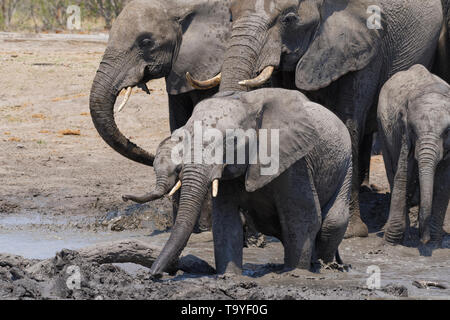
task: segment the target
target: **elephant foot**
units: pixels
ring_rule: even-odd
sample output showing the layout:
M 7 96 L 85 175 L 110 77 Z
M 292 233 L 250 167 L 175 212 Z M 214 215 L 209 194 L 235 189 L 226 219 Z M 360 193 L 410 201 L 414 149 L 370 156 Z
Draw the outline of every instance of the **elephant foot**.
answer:
M 368 228 L 364 222 L 363 222 L 359 216 L 355 215 L 350 218 L 350 219 L 348 227 L 344 237 L 346 239 L 360 237 L 368 237 Z
M 403 238 L 394 237 L 388 236 L 387 237 L 385 233 L 385 236 L 383 238 L 383 244 L 390 246 L 394 246 L 401 245 L 403 242 Z
M 377 193 L 383 190 L 382 189 L 382 188 L 374 184 L 362 184 L 360 188 L 360 193 Z
M 389 223 L 387 223 L 383 228 L 384 232 L 383 241 L 386 244 L 393 246 L 402 244 L 405 238 L 405 231 L 397 232 L 399 231 L 393 231 L 393 230 L 389 228 Z

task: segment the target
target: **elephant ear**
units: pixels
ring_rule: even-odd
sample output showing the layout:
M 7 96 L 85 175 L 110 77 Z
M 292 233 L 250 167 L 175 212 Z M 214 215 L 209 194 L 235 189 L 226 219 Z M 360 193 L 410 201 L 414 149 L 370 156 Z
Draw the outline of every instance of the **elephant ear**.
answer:
M 303 90 L 313 91 L 324 88 L 347 73 L 363 69 L 376 57 L 381 47 L 381 41 L 383 34 L 383 29 L 374 29 L 367 26 L 370 16 L 368 9 L 372 5 L 364 0 L 325 0 L 321 8 L 321 25 L 308 49 L 297 65 L 296 72 L 296 87 Z
M 306 156 L 316 145 L 320 140 L 318 128 L 314 120 L 313 109 L 317 109 L 317 105 L 307 100 L 305 96 L 299 92 L 284 90 L 280 94 L 280 89 L 264 89 L 268 91 L 275 91 L 272 93 L 268 92 L 264 95 L 260 92 L 253 93 L 248 93 L 245 99 L 246 103 L 250 100 L 253 105 L 258 99 L 262 109 L 258 133 L 258 143 L 259 155 L 261 155 L 261 149 L 267 149 L 266 154 L 270 157 L 272 162 L 268 164 L 259 157 L 255 164 L 249 164 L 246 175 L 246 191 L 253 192 L 263 187 L 279 176 L 296 162 Z M 279 139 L 272 140 L 277 131 Z M 248 99 L 248 95 L 252 95 L 252 100 Z M 265 135 L 268 139 L 263 139 Z M 278 155 L 275 154 L 278 149 Z
M 166 79 L 167 92 L 174 95 L 188 92 L 194 90 L 186 80 L 186 73 L 189 72 L 195 79 L 202 80 L 210 79 L 218 74 L 221 69 L 227 41 L 230 35 L 231 25 L 230 1 L 216 0 L 201 0 L 199 1 L 194 1 L 194 5 L 190 5 L 189 8 L 184 8 L 185 14 L 180 20 L 182 31 L 182 40 L 178 55 L 172 66 L 172 70 Z

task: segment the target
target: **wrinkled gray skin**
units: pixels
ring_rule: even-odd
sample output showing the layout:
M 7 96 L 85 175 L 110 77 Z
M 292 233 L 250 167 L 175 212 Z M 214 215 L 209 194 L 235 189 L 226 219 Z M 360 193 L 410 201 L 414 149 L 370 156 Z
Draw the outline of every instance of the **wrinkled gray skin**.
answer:
M 183 136 L 182 132 L 187 132 L 193 137 L 194 123 L 200 121 L 203 131 L 214 128 L 222 133 L 222 137 L 211 140 L 204 147 L 226 146 L 228 141 L 234 143 L 234 137 L 227 140 L 225 132 L 230 129 L 254 130 L 265 129 L 279 129 L 279 168 L 274 175 L 261 175 L 261 169 L 266 167 L 260 163 L 249 164 L 248 155 L 246 164 L 236 165 L 230 162 L 226 165 L 184 164 L 181 168 L 182 186 L 179 212 L 169 240 L 151 270 L 154 275 L 160 275 L 172 261 L 177 258 L 186 245 L 198 217 L 203 200 L 211 190 L 210 186 L 215 179 L 220 179 L 219 196 L 213 200 L 213 227 L 216 267 L 218 274 L 229 272 L 242 273 L 243 231 L 239 208 L 243 208 L 257 229 L 264 234 L 277 237 L 284 244 L 286 269 L 297 268 L 309 269 L 313 259 L 321 259 L 325 262 L 333 261 L 348 224 L 352 167 L 351 158 L 351 139 L 345 126 L 333 113 L 319 105 L 311 102 L 298 91 L 279 89 L 262 89 L 248 93 L 228 93 L 220 94 L 197 105 L 191 118 L 185 126 L 174 133 L 173 137 Z M 171 140 L 167 140 L 159 147 L 164 149 Z M 264 143 L 259 139 L 260 146 Z
M 195 90 L 187 83 L 185 75 L 188 70 L 197 79 L 208 79 L 219 73 L 231 25 L 229 5 L 231 1 L 223 0 L 192 0 L 183 2 L 172 0 L 135 0 L 128 4 L 115 22 L 111 31 L 109 42 L 92 87 L 90 99 L 90 108 L 93 121 L 101 137 L 115 150 L 124 156 L 134 161 L 156 167 L 157 185 L 152 197 L 164 196 L 175 183 L 171 169 L 154 162 L 154 156 L 128 140 L 119 130 L 114 119 L 114 105 L 119 94 L 123 88 L 141 86 L 151 80 L 165 77 L 169 96 L 170 127 L 172 131 L 184 125 L 191 115 L 194 107 L 198 102 L 214 94 L 218 90 L 201 91 Z
M 346 237 L 368 235 L 367 227 L 360 219 L 358 193 L 361 181 L 360 172 L 368 170 L 373 133 L 376 129 L 376 113 L 377 99 L 382 85 L 395 73 L 418 63 L 431 67 L 442 25 L 442 6 L 440 0 L 276 0 L 248 0 L 234 2 L 232 7 L 233 27 L 222 70 L 221 91 L 240 91 L 248 89 L 237 84 L 242 80 L 254 78 L 267 66 L 275 66 L 278 71 L 273 80 L 274 84 L 286 88 L 296 88 L 308 92 L 308 96 L 336 113 L 349 129 L 353 143 L 353 158 L 352 217 Z M 369 29 L 366 24 L 370 15 L 367 11 L 370 5 L 378 5 L 382 10 L 382 29 L 377 30 Z
M 392 192 L 389 219 L 385 228 L 385 240 L 390 243 L 398 243 L 402 241 L 407 223 L 408 206 L 415 205 L 417 195 L 420 194 L 419 229 L 422 243 L 435 242 L 440 243 L 444 234 L 443 224 L 450 197 L 450 86 L 438 77 L 431 74 L 423 66 L 417 65 L 406 71 L 398 73 L 387 82 L 381 92 L 378 110 L 379 131 L 383 144 L 383 155 Z
M 450 82 L 450 26 L 450 0 L 441 0 L 442 2 L 444 17 L 441 33 L 439 40 L 438 48 L 433 69 L 433 73 L 437 75 L 447 82 Z

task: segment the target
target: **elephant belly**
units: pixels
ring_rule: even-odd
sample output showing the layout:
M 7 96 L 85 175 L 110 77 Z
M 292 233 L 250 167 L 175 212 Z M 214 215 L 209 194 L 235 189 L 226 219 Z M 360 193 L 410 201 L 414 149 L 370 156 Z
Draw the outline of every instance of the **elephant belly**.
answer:
M 272 236 L 281 239 L 281 227 L 273 195 L 273 189 L 265 187 L 252 193 L 245 193 L 241 200 L 241 207 L 246 210 L 246 219 L 250 220 L 257 230 L 259 232 L 265 235 Z

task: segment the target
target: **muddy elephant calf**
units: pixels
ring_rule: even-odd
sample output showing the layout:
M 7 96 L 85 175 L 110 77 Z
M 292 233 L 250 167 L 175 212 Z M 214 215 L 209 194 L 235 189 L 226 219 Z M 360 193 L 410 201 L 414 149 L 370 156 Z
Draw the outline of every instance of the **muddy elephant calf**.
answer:
M 397 73 L 384 86 L 381 92 L 378 111 L 378 119 L 380 135 L 382 139 L 384 160 L 387 174 L 392 189 L 389 219 L 385 228 L 385 240 L 390 243 L 397 243 L 402 241 L 406 228 L 409 206 L 413 205 L 418 191 L 420 195 L 419 228 L 422 243 L 435 242 L 441 242 L 443 235 L 443 225 L 446 211 L 448 206 L 450 193 L 450 86 L 445 82 L 429 72 L 422 65 L 415 65 L 407 71 Z
M 186 245 L 198 217 L 203 200 L 212 189 L 213 197 L 213 229 L 216 269 L 219 274 L 228 272 L 242 273 L 243 231 L 239 208 L 245 209 L 259 232 L 279 238 L 285 247 L 285 269 L 298 268 L 310 269 L 313 259 L 321 259 L 325 262 L 333 261 L 348 225 L 351 180 L 352 176 L 351 141 L 346 127 L 332 112 L 317 104 L 311 102 L 300 92 L 281 89 L 262 89 L 247 93 L 222 93 L 200 103 L 186 125 L 173 133 L 172 137 L 161 144 L 160 149 L 164 150 L 175 141 L 182 141 L 180 150 L 171 155 L 183 154 L 183 162 L 179 168 L 182 182 L 179 212 L 170 238 L 151 270 L 154 275 L 161 274 L 172 261 L 177 258 Z M 190 144 L 185 142 L 198 141 L 199 135 L 203 144 Z M 239 139 L 239 133 L 245 133 L 244 139 Z M 198 157 L 198 150 L 203 151 L 202 156 Z M 168 165 L 174 170 L 176 165 Z

